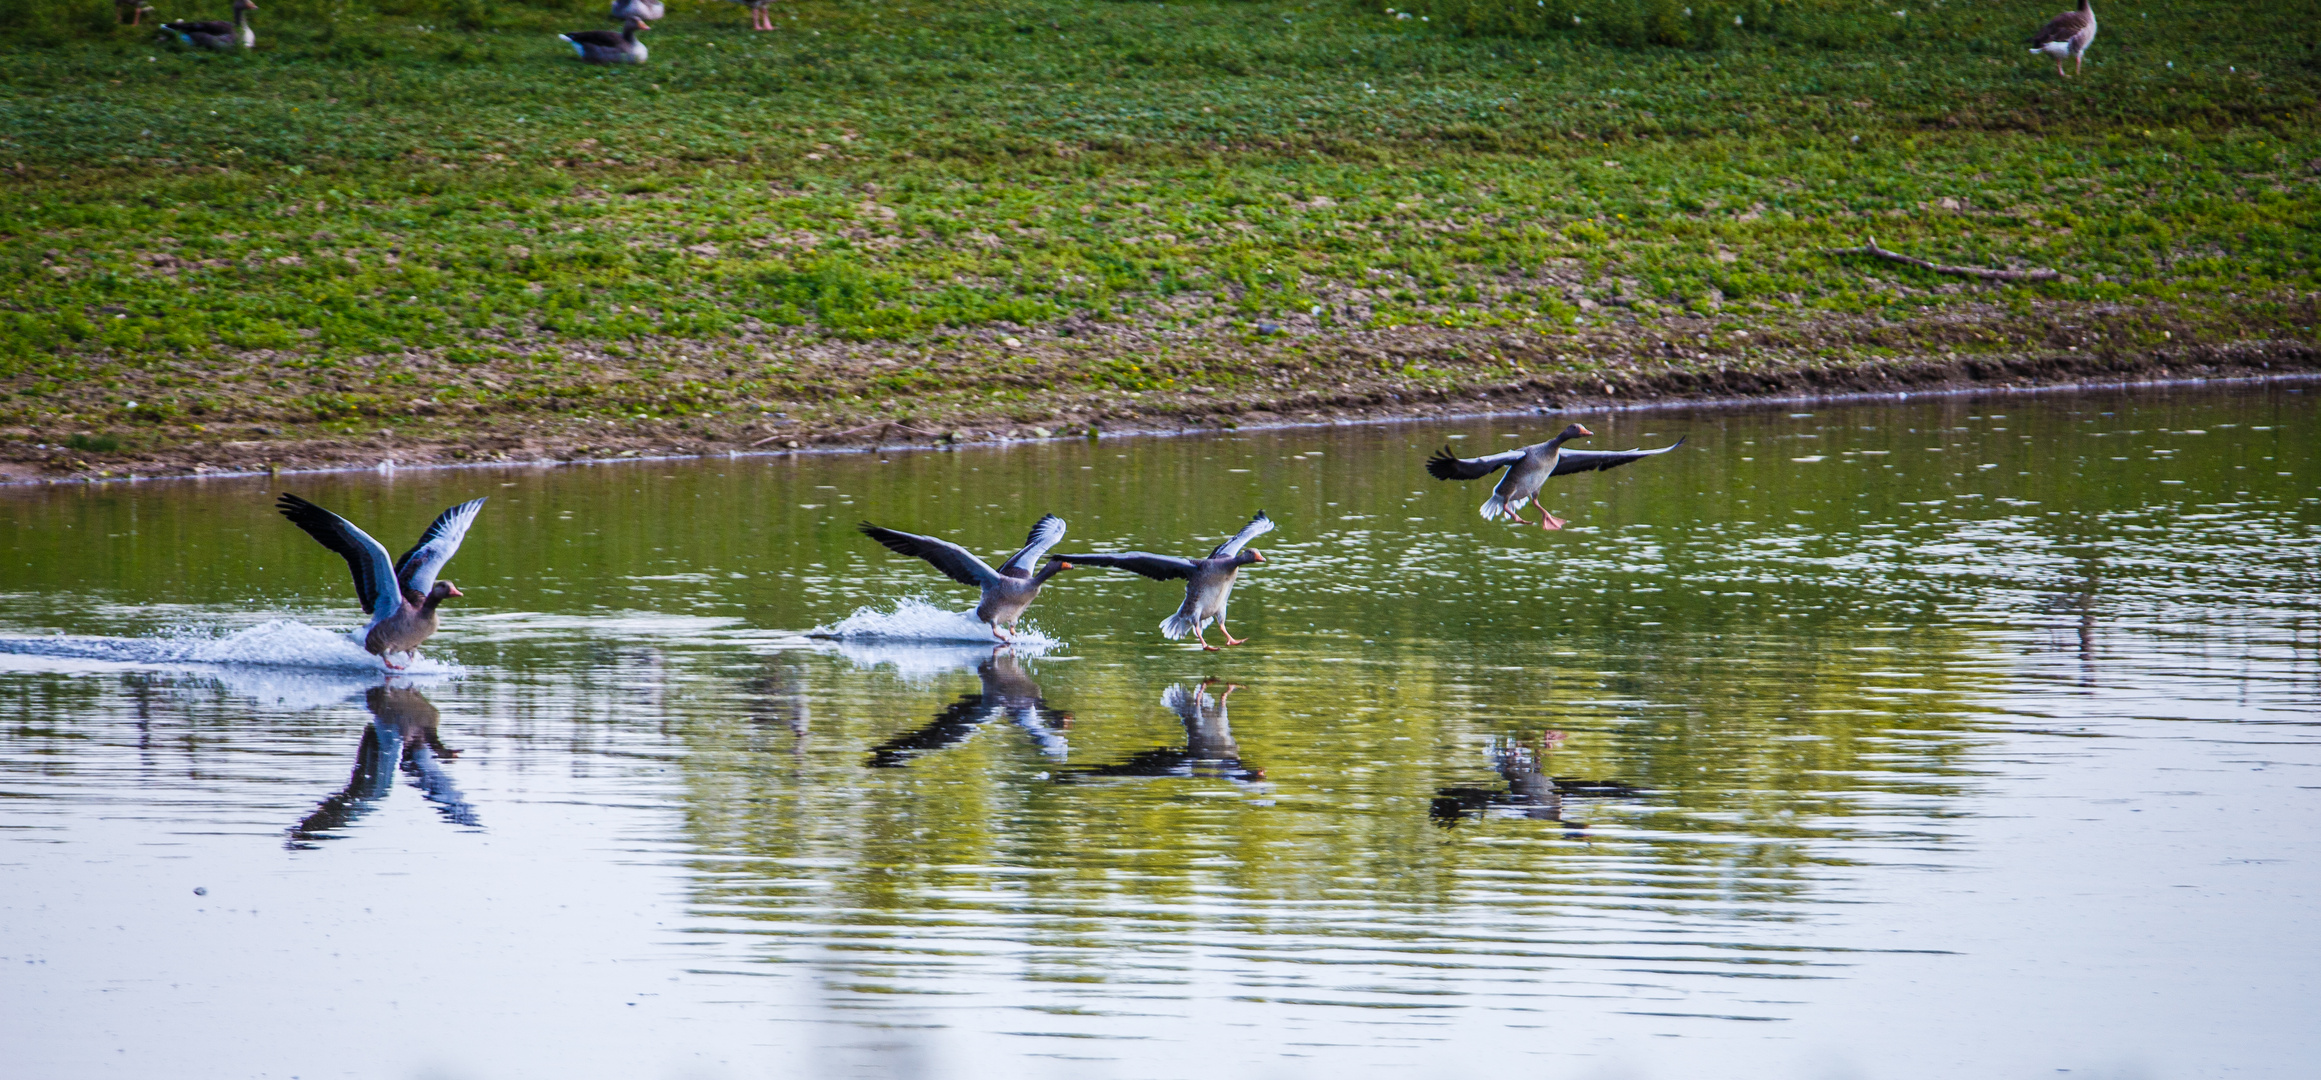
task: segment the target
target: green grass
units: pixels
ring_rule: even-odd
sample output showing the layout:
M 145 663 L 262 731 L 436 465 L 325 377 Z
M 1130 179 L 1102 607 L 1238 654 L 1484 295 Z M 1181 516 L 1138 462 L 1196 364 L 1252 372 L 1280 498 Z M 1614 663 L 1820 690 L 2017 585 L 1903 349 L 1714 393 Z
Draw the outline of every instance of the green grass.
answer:
M 1 70 L 0 425 L 24 432 L 95 417 L 163 432 L 211 418 L 378 419 L 458 401 L 613 415 L 808 400 L 829 394 L 824 345 L 890 359 L 851 391 L 898 398 L 980 392 L 1002 368 L 920 363 L 942 349 L 995 349 L 998 335 L 1134 334 L 1039 375 L 1041 386 L 1139 390 L 1176 384 L 1161 355 L 1186 343 L 1417 327 L 1558 333 L 1683 316 L 1742 326 L 1830 317 L 1912 320 L 1960 303 L 2149 303 L 2230 312 L 2239 333 L 2272 305 L 2321 288 L 2320 3 L 2109 5 L 2084 79 L 2065 81 L 2018 44 L 2059 0 L 1883 10 L 1826 4 L 1700 5 L 1681 19 L 1660 2 L 1415 4 L 1408 20 L 1376 7 L 1258 3 L 781 3 L 776 33 L 751 34 L 741 7 L 676 0 L 643 68 L 584 68 L 549 31 L 602 25 L 600 6 L 406 5 L 404 16 L 359 16 L 348 3 L 280 0 L 260 12 L 258 51 L 196 56 L 129 32 L 69 23 Z M 1996 289 L 1829 253 L 1865 237 L 1940 261 L 2062 269 L 2063 282 Z

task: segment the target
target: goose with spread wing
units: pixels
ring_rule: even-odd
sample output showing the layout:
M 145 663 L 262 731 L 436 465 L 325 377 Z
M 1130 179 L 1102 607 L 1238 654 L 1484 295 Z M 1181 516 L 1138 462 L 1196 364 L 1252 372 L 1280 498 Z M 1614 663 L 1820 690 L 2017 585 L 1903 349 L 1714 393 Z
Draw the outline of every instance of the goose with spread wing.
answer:
M 1205 642 L 1205 627 L 1213 621 L 1224 635 L 1227 645 L 1237 645 L 1246 640 L 1233 637 L 1225 623 L 1230 595 L 1241 567 L 1266 561 L 1257 549 L 1243 550 L 1251 541 L 1277 527 L 1261 510 L 1237 534 L 1214 548 L 1207 558 L 1193 559 L 1142 552 L 1056 556 L 1071 563 L 1125 570 L 1156 580 L 1186 580 L 1186 596 L 1178 611 L 1160 625 L 1165 636 L 1172 640 L 1194 635 L 1205 650 L 1216 651 L 1219 647 Z
M 1684 444 L 1684 437 L 1669 446 L 1653 450 L 1601 451 L 1564 448 L 1563 444 L 1572 439 L 1593 436 L 1592 430 L 1573 422 L 1550 441 L 1474 458 L 1458 458 L 1446 447 L 1426 462 L 1428 473 L 1439 480 L 1475 480 L 1505 467 L 1507 471 L 1480 509 L 1481 516 L 1490 521 L 1504 516 L 1525 524 L 1535 524 L 1517 513 L 1523 506 L 1534 501 L 1547 478 L 1586 471 L 1610 469 L 1672 450 Z M 1562 528 L 1567 522 L 1549 513 L 1542 503 L 1540 528 L 1551 530 Z
M 1035 573 L 1033 569 L 1066 534 L 1065 520 L 1051 514 L 1043 516 L 1031 529 L 1026 543 L 996 570 L 962 546 L 942 539 L 884 528 L 863 521 L 858 530 L 896 553 L 923 559 L 954 581 L 980 588 L 982 596 L 974 612 L 977 619 L 990 625 L 994 637 L 1002 641 L 1011 640 L 1010 634 L 1001 632 L 1002 623 L 1011 631 L 1046 581 L 1060 570 L 1072 568 L 1069 560 L 1049 562 Z
M 295 495 L 283 493 L 276 506 L 285 517 L 348 562 L 361 605 L 372 616 L 363 633 L 363 647 L 393 671 L 401 668 L 387 657 L 397 652 L 416 659 L 419 646 L 438 630 L 440 602 L 464 595 L 449 580 L 438 580 L 438 574 L 457 551 L 486 499 L 473 499 L 443 511 L 402 557 L 391 562 L 384 546 L 344 518 Z

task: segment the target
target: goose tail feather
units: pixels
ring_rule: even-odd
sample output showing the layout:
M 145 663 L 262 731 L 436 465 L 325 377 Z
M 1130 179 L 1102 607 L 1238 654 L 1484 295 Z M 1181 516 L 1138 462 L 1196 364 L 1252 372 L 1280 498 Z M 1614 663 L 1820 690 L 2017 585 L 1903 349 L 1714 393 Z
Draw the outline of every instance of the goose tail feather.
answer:
M 1171 640 L 1179 640 L 1197 633 L 1202 621 L 1180 611 L 1160 624 L 1160 628 L 1165 637 Z
M 1495 492 L 1482 505 L 1479 512 L 1481 517 L 1487 520 L 1495 520 L 1505 515 L 1508 509 L 1506 499 Z

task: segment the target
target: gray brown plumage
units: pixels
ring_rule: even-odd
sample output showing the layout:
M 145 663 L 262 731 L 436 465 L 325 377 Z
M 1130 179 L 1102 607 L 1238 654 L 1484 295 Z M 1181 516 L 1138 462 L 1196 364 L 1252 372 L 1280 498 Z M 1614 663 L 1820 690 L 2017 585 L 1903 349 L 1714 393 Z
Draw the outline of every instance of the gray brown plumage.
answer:
M 485 500 L 477 498 L 443 511 L 402 558 L 390 562 L 385 547 L 346 519 L 287 492 L 279 497 L 276 507 L 286 518 L 347 561 L 362 608 L 372 616 L 363 633 L 363 647 L 391 669 L 400 668 L 387 657 L 398 652 L 416 658 L 419 646 L 438 630 L 440 602 L 463 595 L 450 581 L 437 579 L 440 571 L 458 549 Z
M 249 13 L 258 9 L 254 0 L 232 0 L 232 21 L 205 20 L 197 21 L 174 21 L 161 24 L 162 29 L 176 36 L 181 43 L 191 47 L 222 51 L 254 47 L 255 35 L 248 21 Z
M 995 570 L 962 546 L 937 538 L 888 529 L 865 522 L 857 526 L 861 532 L 894 552 L 925 560 L 951 579 L 981 589 L 981 596 L 974 613 L 977 619 L 990 625 L 995 639 L 1010 640 L 1010 635 L 1000 630 L 1002 623 L 1011 630 L 1047 580 L 1060 570 L 1072 568 L 1069 562 L 1051 562 L 1034 573 L 1032 569 L 1065 534 L 1065 521 L 1052 514 L 1043 516 L 1031 529 L 1026 544 Z
M 2085 53 L 2095 36 L 2097 24 L 2090 0 L 2080 0 L 2078 9 L 2054 16 L 2029 42 L 2031 52 L 2051 56 L 2056 62 L 2058 76 L 2065 76 L 2062 63 L 2067 58 L 2073 62 L 2073 73 L 2078 73 Z
M 1268 516 L 1261 510 L 1234 536 L 1214 548 L 1209 557 L 1197 560 L 1138 551 L 1115 554 L 1079 554 L 1054 556 L 1072 563 L 1124 570 L 1157 580 L 1187 580 L 1185 599 L 1176 613 L 1160 625 L 1165 636 L 1172 640 L 1194 635 L 1205 650 L 1215 651 L 1218 647 L 1205 642 L 1205 626 L 1215 621 L 1230 646 L 1246 641 L 1232 636 L 1225 622 L 1231 592 L 1241 567 L 1266 560 L 1260 551 L 1243 549 L 1250 541 L 1276 528 Z
M 1507 471 L 1479 511 L 1486 520 L 1507 517 L 1525 524 L 1534 524 L 1517 513 L 1525 505 L 1535 500 L 1545 481 L 1552 476 L 1612 468 L 1673 450 L 1686 440 L 1655 450 L 1601 451 L 1564 449 L 1562 444 L 1571 439 L 1592 436 L 1592 431 L 1575 422 L 1547 442 L 1471 459 L 1458 458 L 1446 447 L 1425 463 L 1429 474 L 1440 480 L 1474 480 L 1506 467 Z M 1551 514 L 1541 505 L 1541 529 L 1561 529 L 1567 522 Z

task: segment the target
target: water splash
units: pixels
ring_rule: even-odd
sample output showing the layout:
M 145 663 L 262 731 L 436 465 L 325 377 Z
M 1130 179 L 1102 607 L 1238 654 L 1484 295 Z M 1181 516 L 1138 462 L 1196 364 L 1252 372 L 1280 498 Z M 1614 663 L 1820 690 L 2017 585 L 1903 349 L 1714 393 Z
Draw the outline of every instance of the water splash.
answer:
M 833 625 L 819 626 L 808 632 L 809 637 L 849 641 L 998 643 L 989 627 L 973 616 L 973 611 L 950 611 L 914 597 L 899 600 L 891 611 L 881 611 L 865 605 Z M 1020 653 L 1047 651 L 1063 644 L 1028 623 L 1021 623 L 1013 633 L 1016 649 Z
M 145 637 L 62 635 L 34 636 L 0 635 L 0 655 L 34 660 L 81 661 L 121 665 L 170 667 L 191 665 L 280 668 L 371 674 L 385 670 L 381 660 L 362 649 L 360 629 L 338 633 L 283 618 L 237 630 L 197 627 L 176 629 Z M 445 675 L 458 673 L 458 665 L 423 657 L 412 662 L 407 671 L 415 675 Z

